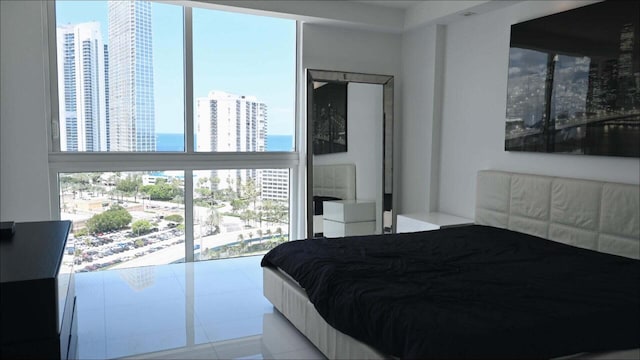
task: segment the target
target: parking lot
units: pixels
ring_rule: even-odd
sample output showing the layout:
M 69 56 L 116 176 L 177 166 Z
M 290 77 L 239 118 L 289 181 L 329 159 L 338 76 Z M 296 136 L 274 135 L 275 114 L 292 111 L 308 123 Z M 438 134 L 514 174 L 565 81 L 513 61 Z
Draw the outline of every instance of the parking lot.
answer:
M 174 228 L 166 228 L 166 229 L 137 237 L 132 237 L 129 230 L 115 232 L 93 236 L 85 236 L 75 239 L 76 255 L 74 262 L 76 266 L 77 272 L 93 271 L 106 268 L 150 254 L 173 245 L 184 243 L 184 231 Z

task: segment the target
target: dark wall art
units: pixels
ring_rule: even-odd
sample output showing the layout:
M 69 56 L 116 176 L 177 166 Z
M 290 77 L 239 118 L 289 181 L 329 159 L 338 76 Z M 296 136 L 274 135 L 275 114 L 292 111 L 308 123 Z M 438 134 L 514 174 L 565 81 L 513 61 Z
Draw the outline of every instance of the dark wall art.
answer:
M 607 1 L 516 24 L 511 27 L 505 135 L 505 150 L 633 157 L 640 157 L 640 2 L 622 1 Z
M 347 83 L 315 83 L 313 98 L 313 154 L 316 155 L 343 152 L 347 152 Z

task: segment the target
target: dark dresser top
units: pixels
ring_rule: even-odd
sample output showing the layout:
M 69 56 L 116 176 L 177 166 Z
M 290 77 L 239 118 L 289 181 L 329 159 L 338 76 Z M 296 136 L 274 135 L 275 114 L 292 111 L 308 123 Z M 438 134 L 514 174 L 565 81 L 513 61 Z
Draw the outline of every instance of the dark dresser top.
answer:
M 71 221 L 45 221 L 43 222 L 30 222 L 16 223 L 14 237 L 8 240 L 4 239 L 0 240 L 0 283 L 29 280 L 52 278 L 57 276 L 71 224 Z

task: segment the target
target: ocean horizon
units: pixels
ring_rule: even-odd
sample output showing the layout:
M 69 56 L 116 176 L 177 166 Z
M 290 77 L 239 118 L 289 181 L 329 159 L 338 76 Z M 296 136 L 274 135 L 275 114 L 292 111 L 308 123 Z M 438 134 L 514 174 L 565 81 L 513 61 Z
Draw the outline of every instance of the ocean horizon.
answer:
M 161 152 L 184 152 L 184 134 L 176 133 L 156 133 L 156 151 Z M 267 135 L 266 143 L 266 151 L 293 151 L 293 135 Z M 196 145 L 197 143 L 197 137 L 196 139 Z

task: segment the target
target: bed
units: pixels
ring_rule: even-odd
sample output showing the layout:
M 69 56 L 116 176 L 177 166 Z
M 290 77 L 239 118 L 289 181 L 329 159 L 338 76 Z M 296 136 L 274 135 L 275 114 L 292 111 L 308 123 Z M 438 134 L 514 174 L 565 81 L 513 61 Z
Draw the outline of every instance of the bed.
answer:
M 275 266 L 281 250 L 268 253 L 264 259 L 264 294 L 327 358 L 388 358 L 392 357 L 483 358 L 552 358 L 590 352 L 594 358 L 638 358 L 640 333 L 640 276 L 638 259 L 640 255 L 639 186 L 622 184 L 481 170 L 478 175 L 475 226 L 418 233 L 289 242 L 285 247 L 293 248 L 294 263 Z M 394 321 L 394 317 L 417 305 L 398 286 L 407 272 L 415 272 L 431 278 L 409 282 L 409 292 L 430 301 L 407 319 Z M 341 269 L 345 262 L 358 264 L 361 251 L 373 254 L 383 268 Z M 399 296 L 390 305 L 382 303 L 377 289 L 359 289 L 358 282 L 378 282 L 378 289 L 389 288 Z M 318 274 L 312 273 L 331 257 L 348 260 L 329 265 L 329 269 Z M 359 271 L 368 275 L 351 285 L 345 284 L 345 277 L 355 277 Z M 390 254 L 397 248 L 410 249 L 399 261 Z M 328 298 L 324 295 L 332 292 L 344 297 Z M 392 283 L 384 282 L 382 276 L 392 275 Z M 338 283 L 324 282 L 325 278 L 338 279 Z M 332 314 L 326 314 L 327 308 L 338 309 Z M 522 273 L 521 281 L 510 273 Z M 384 320 L 380 313 L 393 313 Z M 375 300 L 371 304 L 363 301 L 371 297 Z M 340 254 L 328 252 L 331 247 Z M 372 243 L 383 244 L 374 249 Z M 434 258 L 435 253 L 446 256 Z

